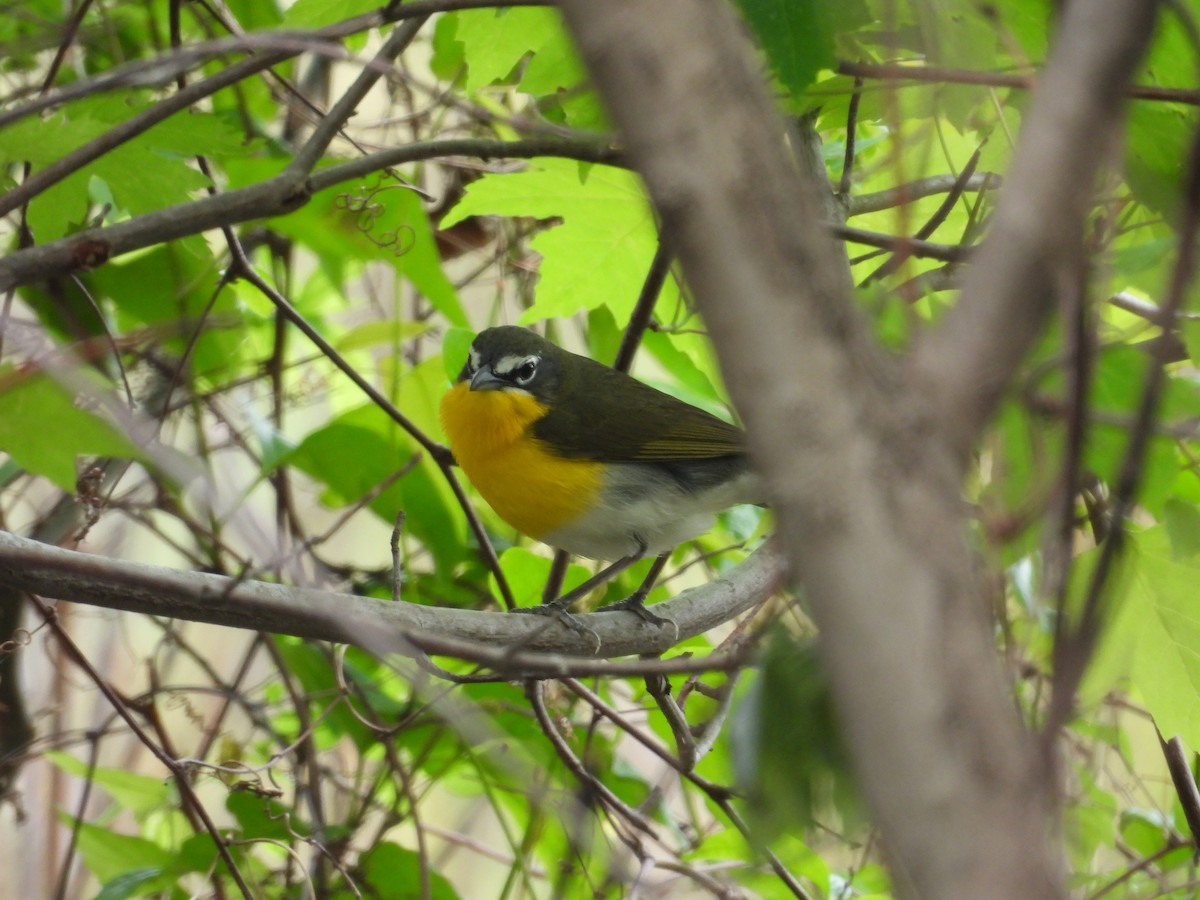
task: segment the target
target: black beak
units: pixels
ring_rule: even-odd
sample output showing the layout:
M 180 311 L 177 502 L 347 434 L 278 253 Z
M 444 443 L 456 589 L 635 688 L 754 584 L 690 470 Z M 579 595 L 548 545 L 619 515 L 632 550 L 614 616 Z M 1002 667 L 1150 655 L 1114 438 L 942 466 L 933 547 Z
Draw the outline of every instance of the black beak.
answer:
M 470 390 L 500 390 L 507 386 L 507 383 L 495 375 L 489 366 L 483 366 L 471 377 L 470 386 Z

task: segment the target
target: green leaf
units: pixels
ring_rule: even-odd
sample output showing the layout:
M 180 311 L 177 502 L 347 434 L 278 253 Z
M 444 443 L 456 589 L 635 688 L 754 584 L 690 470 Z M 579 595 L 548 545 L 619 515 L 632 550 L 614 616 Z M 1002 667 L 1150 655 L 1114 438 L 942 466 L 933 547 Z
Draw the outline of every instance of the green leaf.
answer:
M 177 852 L 176 858 L 178 867 L 182 872 L 209 872 L 218 860 L 218 849 L 211 836 L 208 832 L 199 832 L 190 836 L 182 843 Z
M 1164 818 L 1163 814 L 1154 810 L 1131 808 L 1122 811 L 1120 818 L 1120 833 L 1122 838 L 1136 854 L 1146 857 L 1153 856 L 1165 846 L 1171 837 L 1172 823 Z
M 610 310 L 606 307 L 599 307 L 588 312 L 586 334 L 588 354 L 593 359 L 608 365 L 615 361 L 623 336 L 623 331 L 617 324 Z
M 261 465 L 264 472 L 272 471 L 285 461 L 295 449 L 295 444 L 284 434 L 275 428 L 272 422 L 260 415 L 252 408 L 247 408 L 245 412 L 246 419 L 258 442 Z
M 854 818 L 858 805 L 849 771 L 849 759 L 835 715 L 829 691 L 811 643 L 803 642 L 779 627 L 772 636 L 761 673 L 735 707 L 733 723 L 735 769 L 740 786 L 748 792 L 753 829 L 759 838 L 767 841 L 787 831 L 819 821 L 829 804 L 835 804 L 841 815 Z
M 275 640 L 281 656 L 286 661 L 289 672 L 302 684 L 306 696 L 310 697 L 320 721 L 314 732 L 319 746 L 324 748 L 344 739 L 350 740 L 360 751 L 369 746 L 376 736 L 345 704 L 338 702 L 340 690 L 331 660 L 318 646 L 298 639 L 276 636 Z M 232 792 L 227 801 L 227 807 L 251 833 L 287 840 L 282 820 L 273 823 L 269 817 L 279 811 L 271 800 L 254 796 L 247 792 Z M 293 822 L 293 830 L 302 830 Z
M 42 241 L 64 235 L 69 225 L 82 223 L 90 179 L 103 179 L 118 207 L 136 215 L 192 199 L 193 193 L 208 186 L 210 181 L 191 162 L 197 153 L 219 157 L 245 152 L 245 142 L 241 134 L 224 115 L 180 112 L 104 155 L 36 198 L 30 209 Z M 146 103 L 130 103 L 125 96 L 116 95 L 85 100 L 45 122 L 34 117 L 0 130 L 0 159 L 11 161 L 28 160 L 38 169 L 97 137 L 146 108 Z M 27 144 L 32 128 L 39 136 Z
M 864 22 L 870 19 L 865 3 L 860 0 L 845 0 L 833 4 L 819 0 L 738 0 L 738 6 L 765 51 L 772 68 L 783 84 L 795 96 L 799 96 L 814 80 L 820 70 L 833 67 L 836 62 L 835 38 L 838 31 L 847 28 L 851 22 Z
M 342 353 L 347 353 L 355 350 L 381 348 L 397 350 L 402 343 L 427 332 L 429 328 L 428 323 L 404 321 L 399 319 L 390 318 L 367 322 L 352 328 L 333 342 L 335 349 Z
M 102 888 L 95 896 L 95 900 L 121 900 L 145 893 L 149 893 L 151 889 L 158 887 L 162 880 L 163 872 L 160 868 L 149 867 L 125 872 L 104 884 Z
M 639 179 L 632 173 L 609 166 L 581 164 L 567 160 L 534 158 L 525 171 L 509 175 L 488 174 L 469 186 L 464 197 L 447 215 L 441 225 L 445 228 L 469 216 L 491 214 L 515 216 L 562 217 L 563 223 L 536 236 L 531 245 L 543 255 L 536 302 L 519 319 L 524 324 L 608 305 L 619 322 L 629 318 L 658 243 L 653 215 Z M 659 303 L 675 303 L 679 295 L 673 281 L 669 279 Z
M 372 405 L 364 405 L 341 415 L 305 437 L 286 462 L 301 469 L 328 488 L 321 500 L 334 507 L 357 502 L 408 462 L 421 448 L 385 414 Z M 382 492 L 367 506 L 390 526 L 401 509 L 406 511 L 405 531 L 414 534 L 434 555 L 439 573 L 448 573 L 466 553 L 464 523 L 453 494 L 436 464 L 422 451 L 422 458 L 413 469 Z M 400 377 L 401 410 L 429 435 L 438 434 L 437 401 L 445 387 L 442 359 L 432 357 Z M 380 559 L 388 558 L 386 540 L 380 541 Z
M 534 54 L 525 68 L 518 89 L 536 95 L 549 95 L 561 90 L 571 89 L 586 81 L 587 73 L 562 23 L 558 12 L 550 7 L 536 10 L 551 21 L 543 23 L 542 39 L 536 47 L 532 48 Z M 532 12 L 535 8 L 526 10 Z
M 1115 574 L 1102 640 L 1080 694 L 1087 700 L 1096 700 L 1122 671 L 1127 673 L 1164 736 L 1180 736 L 1189 746 L 1200 746 L 1200 608 L 1196 601 L 1195 586 L 1200 578 L 1200 566 L 1174 558 L 1166 529 L 1159 526 L 1131 536 L 1120 572 Z
M 1200 327 L 1200 321 L 1188 318 L 1179 323 L 1179 329 L 1190 359 L 1194 366 L 1200 363 Z
M 190 371 L 199 377 L 235 374 L 235 364 L 248 356 L 257 359 L 251 337 L 270 326 L 271 320 L 265 316 L 254 316 L 240 301 L 236 291 L 225 288 L 213 299 L 222 273 L 209 244 L 200 238 L 162 244 L 142 253 L 121 258 L 89 274 L 88 285 L 111 301 L 114 329 L 125 331 L 150 326 L 162 331 L 161 346 L 180 356 L 190 348 Z M 200 316 L 206 314 L 206 327 L 196 336 Z
M 433 54 L 430 63 L 430 68 L 436 76 L 444 81 L 454 80 L 463 70 L 466 64 L 463 44 L 457 39 L 459 12 L 449 12 L 438 17 L 435 24 L 432 41 Z
M 1142 61 L 1142 70 L 1135 78 L 1135 83 L 1144 83 L 1177 88 L 1190 88 L 1194 85 L 1197 74 L 1193 28 L 1196 15 L 1200 12 L 1200 6 L 1193 0 L 1183 0 L 1176 9 L 1157 18 L 1154 37 L 1148 51 Z
M 714 387 L 714 379 L 719 380 L 719 373 L 707 339 L 699 335 L 650 331 L 644 336 L 643 345 L 666 370 L 692 395 L 703 400 L 698 404 L 710 409 L 727 405 Z
M 1064 822 L 1064 830 L 1069 850 L 1078 867 L 1084 869 L 1099 847 L 1113 845 L 1117 805 L 1113 795 L 1099 786 L 1091 772 L 1081 766 L 1076 768 L 1076 774 L 1079 784 L 1079 801 L 1072 805 Z
M 424 895 L 436 900 L 458 900 L 459 896 L 449 881 L 434 871 L 430 861 L 424 860 L 415 852 L 389 842 L 378 844 L 366 853 L 360 863 L 363 869 L 365 882 L 371 889 L 371 895 L 379 900 L 420 900 Z M 428 877 L 430 890 L 427 896 L 422 893 L 422 872 Z
M 24 162 L 30 163 L 35 170 L 54 162 L 62 156 L 104 133 L 108 129 L 105 124 L 86 114 L 76 105 L 67 110 L 62 110 L 43 119 L 36 116 L 27 117 L 0 129 L 0 161 L 5 167 Z
M 1200 552 L 1200 511 L 1194 503 L 1188 503 L 1172 498 L 1164 504 L 1164 522 L 1170 541 L 1172 553 L 1175 558 L 1193 557 Z
M 417 194 L 387 176 L 373 175 L 358 184 L 337 186 L 317 193 L 302 209 L 271 221 L 271 227 L 317 253 L 330 286 L 341 291 L 365 261 L 390 262 L 399 274 L 410 281 L 448 321 L 462 327 L 468 323 L 455 289 L 444 273 L 428 217 Z M 229 163 L 239 182 L 252 183 L 277 173 L 279 166 L 274 160 Z
M 357 709 L 366 706 L 366 714 L 376 721 L 394 721 L 406 715 L 411 709 L 412 696 L 391 677 L 394 670 L 380 663 L 376 658 L 356 648 L 349 648 L 342 659 L 342 670 L 347 683 L 353 686 L 355 695 L 354 704 Z
M 51 30 L 62 15 L 62 7 L 53 0 L 24 0 L 18 14 L 0 15 L 0 42 L 4 47 L 3 71 L 7 73 L 29 71 L 37 64 L 37 56 L 44 51 Z
M 303 29 L 319 28 L 379 8 L 381 4 L 376 0 L 297 0 L 284 12 L 283 25 L 288 28 Z
M 152 870 L 158 873 L 173 871 L 173 856 L 166 849 L 147 839 L 118 833 L 110 828 L 87 823 L 80 823 L 77 828 L 79 851 L 87 868 L 104 884 L 133 872 Z
M 0 129 L 0 171 L 23 162 L 29 162 L 35 172 L 107 130 L 105 125 L 85 115 L 73 111 L 70 115 L 62 111 L 44 119 L 34 116 L 23 119 Z M 83 225 L 88 218 L 90 209 L 88 186 L 90 170 L 77 171 L 32 199 L 28 209 L 28 225 L 41 243 L 54 240 Z
M 258 796 L 249 790 L 235 790 L 227 794 L 225 807 L 233 815 L 241 829 L 243 838 L 275 840 L 287 843 L 293 838 L 289 830 L 289 823 L 293 831 L 302 834 L 306 831 L 290 814 L 290 810 L 278 801 L 269 797 Z M 209 848 L 216 850 L 209 841 L 208 848 L 202 848 L 201 859 L 205 857 Z M 296 659 L 295 654 L 288 656 L 289 660 Z M 316 654 L 309 654 L 315 661 Z
M 1195 110 L 1176 105 L 1161 103 L 1135 103 L 1129 105 L 1126 120 L 1125 137 L 1127 182 L 1138 200 L 1173 221 L 1179 209 L 1185 164 L 1197 119 Z
M 246 32 L 279 26 L 282 21 L 282 16 L 276 3 L 264 2 L 260 0 L 226 0 L 226 6 L 233 14 L 236 20 Z
M 146 150 L 153 150 L 163 158 L 179 157 L 181 161 L 188 162 L 198 155 L 219 159 L 256 150 L 256 144 L 249 141 L 234 115 L 210 113 L 190 109 L 175 114 L 156 124 L 136 140 L 124 146 L 139 146 Z M 149 103 L 131 104 L 119 95 L 90 99 L 83 108 L 87 114 L 109 127 L 119 124 L 149 107 Z
M 1139 347 L 1119 345 L 1103 350 L 1097 358 L 1090 400 L 1096 410 L 1112 414 L 1113 419 L 1132 420 L 1140 403 L 1150 362 L 1146 354 Z M 1130 441 L 1129 428 L 1109 424 L 1097 423 L 1091 427 L 1084 454 L 1084 464 L 1108 484 L 1115 484 L 1125 459 Z M 1165 501 L 1177 466 L 1173 441 L 1163 437 L 1152 437 L 1148 444 L 1143 464 L 1138 502 L 1156 513 Z M 1167 407 L 1173 393 L 1178 393 L 1169 386 L 1162 406 Z
M 583 79 L 584 71 L 567 37 L 558 12 L 552 8 L 523 7 L 497 10 L 465 10 L 458 12 L 455 39 L 461 46 L 468 69 L 465 86 L 468 91 L 474 91 L 507 78 L 517 65 L 530 54 L 534 55 L 523 75 L 521 89 L 535 93 L 552 92 L 561 87 L 571 87 Z
M 1196 566 L 1182 564 L 1172 559 L 1165 536 L 1160 529 L 1154 529 L 1137 538 L 1137 564 L 1128 602 L 1141 609 L 1144 622 L 1132 662 L 1132 678 L 1163 735 L 1182 737 L 1189 746 L 1200 746 L 1200 610 L 1197 606 L 1195 590 L 1200 571 Z
M 474 339 L 475 333 L 465 328 L 448 328 L 443 339 L 443 357 L 445 372 L 449 383 L 454 384 L 466 364 L 470 347 Z
M 27 471 L 45 476 L 65 491 L 74 492 L 76 485 L 76 458 L 81 455 L 107 456 L 140 459 L 143 455 L 120 430 L 98 415 L 75 406 L 74 396 L 53 379 L 45 375 L 25 376 L 11 368 L 3 367 L 0 371 L 0 449 L 6 452 Z M 74 375 L 86 382 L 94 382 L 99 392 L 108 392 L 108 387 L 101 384 L 99 376 L 89 370 L 78 370 Z
M 162 808 L 172 796 L 172 789 L 169 783 L 162 779 L 118 769 L 96 767 L 91 773 L 91 780 L 97 785 L 105 789 L 119 806 L 140 816 Z M 47 751 L 44 755 L 46 759 L 66 773 L 81 778 L 87 778 L 89 773 L 87 764 L 73 756 L 59 751 Z
M 1019 55 L 1036 64 L 1045 60 L 1047 54 L 1048 34 L 1051 27 L 1054 11 L 1041 0 L 999 0 L 990 4 L 986 11 L 979 7 L 974 8 L 980 12 L 986 12 L 993 24 L 993 31 L 1005 38 L 1014 38 L 1019 48 Z
M 417 194 L 409 189 L 397 187 L 380 195 L 383 201 L 384 221 L 396 223 L 397 245 L 401 251 L 390 258 L 398 272 L 409 280 L 451 324 L 465 327 L 468 323 L 455 289 L 444 272 L 428 217 Z

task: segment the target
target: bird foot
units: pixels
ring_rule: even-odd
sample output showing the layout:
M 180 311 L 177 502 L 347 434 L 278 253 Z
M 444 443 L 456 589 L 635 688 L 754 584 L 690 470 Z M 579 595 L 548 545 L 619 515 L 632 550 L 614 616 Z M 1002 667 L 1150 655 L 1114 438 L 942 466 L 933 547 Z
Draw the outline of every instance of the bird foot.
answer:
M 553 601 L 536 606 L 513 608 L 510 612 L 520 614 L 528 614 L 552 617 L 569 629 L 583 636 L 590 638 L 594 646 L 594 653 L 598 653 L 602 644 L 601 638 L 595 630 L 584 624 L 582 620 L 557 601 Z
M 647 623 L 661 627 L 669 626 L 674 632 L 674 637 L 678 639 L 679 631 L 678 626 L 672 619 L 655 614 L 645 607 L 645 597 L 636 593 L 623 600 L 598 608 L 594 611 L 604 613 L 618 611 L 630 611 Z

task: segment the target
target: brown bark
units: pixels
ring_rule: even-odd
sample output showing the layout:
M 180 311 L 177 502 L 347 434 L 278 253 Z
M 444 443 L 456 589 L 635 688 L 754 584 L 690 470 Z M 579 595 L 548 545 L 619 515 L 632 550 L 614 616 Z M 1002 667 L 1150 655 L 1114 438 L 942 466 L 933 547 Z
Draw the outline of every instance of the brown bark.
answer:
M 678 0 L 656 2 L 563 0 L 566 20 L 664 221 L 710 330 L 774 505 L 782 546 L 809 598 L 861 783 L 886 839 L 898 884 L 905 895 L 924 898 L 1063 897 L 1063 871 L 1054 831 L 1052 778 L 1018 719 L 997 668 L 988 618 L 965 533 L 959 486 L 967 456 L 1002 388 L 1045 319 L 1055 255 L 1071 252 L 1099 161 L 1063 157 L 1086 134 L 1110 136 L 1120 118 L 1116 92 L 1126 84 L 1153 22 L 1153 5 L 1137 0 L 1099 0 L 1070 3 L 1058 51 L 1029 117 L 1029 129 L 1066 129 L 1063 137 L 1029 137 L 1037 163 L 1072 183 L 1057 187 L 1062 206 L 1042 211 L 1055 242 L 1031 258 L 1029 241 L 1014 239 L 1012 229 L 1031 226 L 1025 194 L 1046 188 L 1028 160 L 1013 166 L 1005 226 L 993 234 L 986 292 L 977 271 L 957 313 L 924 344 L 913 365 L 887 358 L 871 339 L 846 290 L 838 250 L 821 224 L 818 188 L 797 173 L 742 28 L 723 4 Z M 1032 314 L 1008 335 L 1006 307 Z M 951 378 L 938 373 L 942 353 L 953 366 Z

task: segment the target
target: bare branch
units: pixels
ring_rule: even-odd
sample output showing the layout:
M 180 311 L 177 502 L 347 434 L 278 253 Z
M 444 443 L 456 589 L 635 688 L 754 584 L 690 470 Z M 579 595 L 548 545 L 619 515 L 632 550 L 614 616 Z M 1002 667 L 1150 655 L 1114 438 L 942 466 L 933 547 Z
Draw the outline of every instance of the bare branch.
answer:
M 204 98 L 295 55 L 294 49 L 270 51 L 235 63 L 204 79 L 198 81 L 145 109 L 36 172 L 15 188 L 0 197 L 0 215 L 4 215 L 24 205 L 39 194 L 81 168 L 148 130 L 155 125 Z
M 380 601 L 363 597 L 171 569 L 64 550 L 0 531 L 0 584 L 52 598 L 134 612 L 316 639 L 351 643 L 379 653 L 425 653 L 460 657 L 506 672 L 533 675 L 597 674 L 597 660 L 569 658 L 592 656 L 595 647 L 590 635 L 576 634 L 553 619 Z M 679 625 L 679 641 L 701 634 L 765 601 L 777 588 L 781 568 L 777 556 L 762 548 L 729 574 L 654 607 Z M 675 643 L 673 632 L 630 621 L 633 617 L 615 614 L 594 614 L 581 616 L 601 639 L 601 658 L 664 653 Z M 653 662 L 641 661 L 615 670 L 639 673 L 656 668 Z M 693 660 L 687 670 L 704 669 Z
M 407 48 L 428 17 L 418 17 L 407 21 L 392 31 L 383 45 L 368 65 L 364 66 L 356 78 L 334 105 L 321 119 L 311 135 L 289 165 L 287 171 L 291 173 L 308 173 L 312 171 L 334 138 L 356 111 L 358 105 L 379 79 L 387 72 L 395 58 Z
M 965 261 L 971 251 L 967 246 L 936 243 L 914 237 L 887 235 L 847 226 L 833 226 L 830 230 L 832 234 L 846 241 L 884 249 L 910 257 L 937 259 L 941 261 L 957 263 Z
M 616 154 L 610 147 L 591 141 L 566 141 L 559 139 L 537 139 L 518 141 L 483 140 L 466 138 L 420 142 L 385 150 L 320 170 L 307 179 L 303 173 L 283 174 L 257 184 L 149 213 L 106 227 L 88 229 L 59 240 L 12 253 L 0 259 L 0 291 L 101 264 L 120 255 L 215 228 L 286 214 L 303 206 L 314 192 L 397 164 L 447 156 L 468 156 L 485 159 L 554 156 L 597 162 L 615 162 Z
M 335 41 L 391 22 L 427 16 L 439 12 L 500 6 L 499 0 L 409 0 L 403 4 L 358 15 L 315 30 L 264 30 L 193 43 L 144 59 L 139 59 L 49 91 L 28 102 L 0 111 L 0 127 L 78 99 L 130 87 L 157 87 L 168 84 L 197 66 L 217 57 L 236 52 L 275 50 L 287 52 L 288 59 L 306 52 L 329 55 L 340 59 L 349 56 Z M 552 0 L 504 0 L 503 7 L 551 5 Z
M 1031 74 L 1017 74 L 1010 72 L 981 71 L 928 65 L 916 66 L 898 63 L 878 63 L 842 61 L 836 66 L 839 74 L 860 78 L 913 83 L 974 85 L 1033 90 L 1039 81 Z M 1125 90 L 1125 96 L 1130 98 L 1179 103 L 1194 106 L 1200 105 L 1200 91 L 1193 89 L 1164 87 L 1155 85 L 1130 85 Z M 1147 3 L 1146 7 L 1152 7 L 1154 3 Z
M 960 177 L 950 174 L 931 176 L 910 183 L 868 194 L 850 196 L 847 201 L 848 205 L 847 214 L 853 216 L 892 208 L 937 194 L 950 192 L 957 189 L 963 192 L 990 191 L 998 189 L 1002 183 L 1001 175 L 986 172 L 973 174 L 959 186 Z

